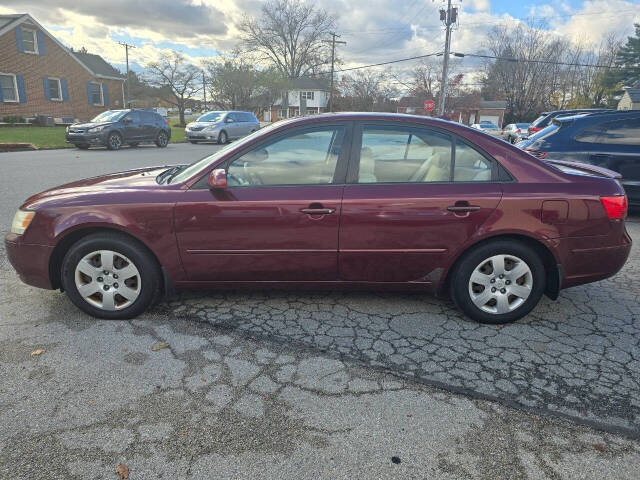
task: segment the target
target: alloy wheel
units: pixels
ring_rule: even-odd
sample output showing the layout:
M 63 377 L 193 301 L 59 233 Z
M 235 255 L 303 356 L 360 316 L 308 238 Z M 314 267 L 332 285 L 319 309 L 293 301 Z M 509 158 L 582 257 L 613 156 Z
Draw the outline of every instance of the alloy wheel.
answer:
M 97 308 L 108 311 L 121 310 L 133 304 L 141 293 L 141 277 L 138 269 L 132 261 L 122 254 L 109 250 L 98 250 L 85 255 L 77 264 L 75 270 L 75 285 L 80 296 L 88 303 Z
M 114 150 L 118 150 L 120 147 L 122 142 L 120 136 L 117 134 L 111 134 L 109 138 L 109 144 L 110 148 Z
M 533 286 L 533 277 L 530 267 L 521 259 L 512 255 L 494 255 L 481 262 L 473 271 L 469 280 L 468 287 L 469 294 L 474 305 L 483 311 L 492 314 L 502 314 L 514 311 L 524 304 L 531 293 Z
M 160 147 L 164 147 L 167 145 L 168 141 L 166 133 L 162 132 L 161 131 L 158 135 L 158 144 Z

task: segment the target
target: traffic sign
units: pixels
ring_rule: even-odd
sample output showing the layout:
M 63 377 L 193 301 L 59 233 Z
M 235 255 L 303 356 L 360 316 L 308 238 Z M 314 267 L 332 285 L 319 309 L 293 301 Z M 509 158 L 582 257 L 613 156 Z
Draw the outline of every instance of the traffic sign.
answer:
M 435 107 L 435 103 L 433 100 L 429 99 L 430 100 L 426 100 L 424 104 L 424 107 L 427 112 L 429 112 L 433 111 Z

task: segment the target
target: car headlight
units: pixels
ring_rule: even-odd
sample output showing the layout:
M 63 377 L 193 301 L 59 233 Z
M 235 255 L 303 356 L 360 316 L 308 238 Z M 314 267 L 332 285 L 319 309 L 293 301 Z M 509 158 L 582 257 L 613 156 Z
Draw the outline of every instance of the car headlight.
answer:
M 11 227 L 11 232 L 15 234 L 21 235 L 25 232 L 35 215 L 35 212 L 29 211 L 18 210 L 15 215 Z
M 88 129 L 88 132 L 91 133 L 96 133 L 101 131 L 104 130 L 105 126 L 98 126 L 100 127 L 95 127 Z
M 205 131 L 213 131 L 219 128 L 219 126 L 217 125 L 213 125 L 204 128 Z

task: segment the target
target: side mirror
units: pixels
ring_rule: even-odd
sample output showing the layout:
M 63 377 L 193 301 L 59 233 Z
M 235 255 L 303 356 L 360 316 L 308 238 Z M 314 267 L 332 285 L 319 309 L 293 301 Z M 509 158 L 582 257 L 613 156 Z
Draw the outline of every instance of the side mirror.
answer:
M 228 117 L 225 119 L 225 123 L 232 123 L 234 121 L 233 118 L 229 117 Z
M 209 177 L 209 185 L 211 189 L 227 189 L 227 175 L 225 169 L 215 169 L 210 172 Z
M 133 119 L 129 117 L 125 117 L 127 118 L 124 118 L 124 123 L 127 124 L 132 123 Z

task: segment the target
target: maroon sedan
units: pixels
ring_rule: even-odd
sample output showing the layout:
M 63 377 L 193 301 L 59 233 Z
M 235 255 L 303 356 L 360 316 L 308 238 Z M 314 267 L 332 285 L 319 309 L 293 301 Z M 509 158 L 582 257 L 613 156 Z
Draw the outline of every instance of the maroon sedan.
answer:
M 632 243 L 625 229 L 626 197 L 615 172 L 588 165 L 542 161 L 498 139 L 455 123 L 414 116 L 375 114 L 333 114 L 281 122 L 257 132 L 189 166 L 138 169 L 70 183 L 33 196 L 22 205 L 5 240 L 9 259 L 24 282 L 38 287 L 63 290 L 80 309 L 98 318 L 121 319 L 137 316 L 165 293 L 175 288 L 324 288 L 410 289 L 441 294 L 448 291 L 464 314 L 483 323 L 506 323 L 530 313 L 544 293 L 555 300 L 561 289 L 611 277 L 625 264 Z

